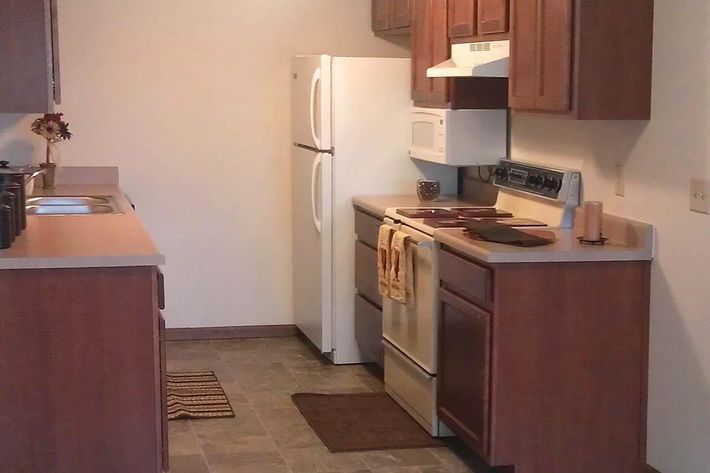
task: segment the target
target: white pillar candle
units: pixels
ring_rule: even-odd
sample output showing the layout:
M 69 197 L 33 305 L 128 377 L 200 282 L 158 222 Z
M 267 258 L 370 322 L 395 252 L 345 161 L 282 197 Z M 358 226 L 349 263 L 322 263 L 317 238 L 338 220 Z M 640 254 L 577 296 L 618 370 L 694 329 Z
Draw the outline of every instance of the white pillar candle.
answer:
M 595 201 L 589 201 L 584 203 L 584 224 L 583 239 L 587 241 L 599 242 L 602 238 L 603 202 Z

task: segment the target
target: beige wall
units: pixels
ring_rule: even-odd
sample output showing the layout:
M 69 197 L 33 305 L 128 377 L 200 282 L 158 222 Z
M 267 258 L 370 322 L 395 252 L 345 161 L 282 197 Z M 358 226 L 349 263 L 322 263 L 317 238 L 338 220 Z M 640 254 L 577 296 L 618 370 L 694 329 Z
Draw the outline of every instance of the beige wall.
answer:
M 349 55 L 407 55 L 405 50 L 373 38 L 369 31 L 369 0 L 169 0 L 101 0 L 60 0 L 61 55 L 65 104 L 62 108 L 77 135 L 73 141 L 62 145 L 66 164 L 120 166 L 124 188 L 136 202 L 139 212 L 167 257 L 168 319 L 171 326 L 291 323 L 289 177 L 288 60 L 294 53 L 327 53 Z M 659 232 L 659 255 L 653 271 L 649 437 L 649 461 L 665 473 L 708 473 L 710 462 L 710 276 L 710 217 L 688 212 L 688 186 L 691 176 L 710 176 L 710 3 L 704 0 L 673 1 L 656 0 L 656 20 L 653 113 L 651 122 L 583 123 L 539 117 L 515 117 L 513 125 L 513 157 L 582 168 L 585 180 L 585 199 L 603 199 L 609 211 L 656 224 Z M 41 144 L 26 131 L 30 117 L 0 114 L 0 155 L 22 161 L 41 156 Z M 618 162 L 626 165 L 626 198 L 614 196 L 614 169 Z
M 516 116 L 513 122 L 513 154 L 514 158 L 540 161 L 583 169 L 586 200 L 603 200 L 608 211 L 655 224 L 658 229 L 659 251 L 653 272 L 650 358 L 649 462 L 665 473 L 708 473 L 710 467 L 710 216 L 689 212 L 689 181 L 692 176 L 710 178 L 710 3 L 705 0 L 680 1 L 656 0 L 653 114 L 651 122 L 585 123 L 545 118 Z M 615 170 L 617 162 L 625 165 L 626 197 L 614 196 Z
M 318 54 L 407 57 L 407 50 L 378 39 L 369 31 L 370 0 L 100 0 L 60 0 L 60 30 L 64 112 L 76 136 L 71 142 L 60 144 L 65 165 L 120 165 L 122 184 L 167 259 L 166 276 L 169 326 L 178 327 L 292 323 L 291 304 L 289 59 L 296 54 Z M 27 131 L 31 117 L 0 114 L 0 154 L 16 162 L 41 158 L 41 143 Z

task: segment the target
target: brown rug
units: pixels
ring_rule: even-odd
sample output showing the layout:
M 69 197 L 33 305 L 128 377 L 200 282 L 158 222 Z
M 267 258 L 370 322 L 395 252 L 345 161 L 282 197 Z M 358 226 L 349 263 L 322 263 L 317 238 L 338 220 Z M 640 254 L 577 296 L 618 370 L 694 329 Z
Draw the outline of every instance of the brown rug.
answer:
M 317 394 L 299 393 L 292 395 L 292 400 L 315 432 L 323 442 L 330 452 L 349 452 L 356 451 L 435 447 L 444 446 L 443 442 L 433 438 L 394 401 L 386 393 L 340 394 Z
M 167 398 L 168 420 L 222 418 L 235 417 L 232 407 L 214 372 L 209 371 L 203 372 L 167 373 Z

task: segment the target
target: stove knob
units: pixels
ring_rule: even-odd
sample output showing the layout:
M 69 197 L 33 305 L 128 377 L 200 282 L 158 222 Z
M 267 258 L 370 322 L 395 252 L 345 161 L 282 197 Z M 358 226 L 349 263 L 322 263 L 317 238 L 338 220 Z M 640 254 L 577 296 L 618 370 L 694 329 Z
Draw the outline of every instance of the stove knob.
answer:
M 499 179 L 503 180 L 503 179 L 507 178 L 509 173 L 507 169 L 503 167 L 498 167 L 495 172 L 495 176 Z
M 551 190 L 556 192 L 560 190 L 561 186 L 562 185 L 560 180 L 555 178 L 548 178 L 550 179 L 545 179 L 545 182 L 544 187 Z
M 543 177 L 538 175 L 532 175 L 528 177 L 527 182 L 528 186 L 535 187 L 542 187 L 545 181 Z

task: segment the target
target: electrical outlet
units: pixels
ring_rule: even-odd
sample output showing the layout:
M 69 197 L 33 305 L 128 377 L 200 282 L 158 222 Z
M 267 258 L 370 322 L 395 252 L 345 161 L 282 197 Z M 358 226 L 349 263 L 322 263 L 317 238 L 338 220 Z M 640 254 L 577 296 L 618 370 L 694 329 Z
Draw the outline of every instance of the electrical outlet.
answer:
M 706 214 L 710 214 L 710 196 L 707 191 L 710 190 L 710 179 L 692 178 L 690 186 L 690 210 L 696 212 Z
M 625 195 L 625 191 L 624 168 L 624 164 L 616 164 L 616 178 L 615 191 L 615 195 L 622 197 L 626 196 Z

